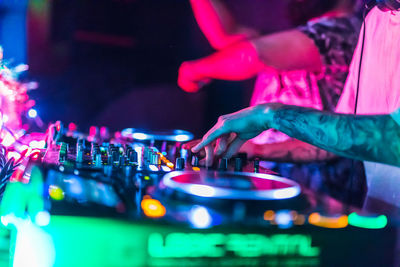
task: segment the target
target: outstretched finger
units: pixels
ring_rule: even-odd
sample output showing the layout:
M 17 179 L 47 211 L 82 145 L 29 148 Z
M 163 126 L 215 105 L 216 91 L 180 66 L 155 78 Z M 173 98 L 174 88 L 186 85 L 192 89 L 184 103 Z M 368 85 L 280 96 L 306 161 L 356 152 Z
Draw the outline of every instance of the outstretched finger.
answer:
M 229 140 L 229 135 L 224 135 L 217 139 L 216 145 L 214 151 L 215 155 L 218 156 L 224 153 L 226 150 L 228 146 Z
M 218 122 L 213 128 L 209 130 L 203 138 L 201 142 L 194 147 L 192 148 L 192 152 L 195 153 L 196 153 L 201 150 L 201 149 L 215 140 L 222 135 L 226 133 L 227 130 L 223 126 L 219 126 Z

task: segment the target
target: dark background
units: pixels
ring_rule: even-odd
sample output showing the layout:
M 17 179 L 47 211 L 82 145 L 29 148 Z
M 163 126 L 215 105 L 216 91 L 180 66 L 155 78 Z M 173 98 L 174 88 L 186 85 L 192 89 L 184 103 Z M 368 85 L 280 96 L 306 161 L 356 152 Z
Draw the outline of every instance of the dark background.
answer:
M 41 87 L 29 95 L 37 101 L 37 108 L 42 119 L 46 122 L 60 120 L 66 123 L 75 122 L 83 132 L 91 125 L 108 126 L 113 130 L 120 130 L 127 127 L 154 129 L 169 129 L 178 128 L 188 130 L 200 136 L 214 123 L 219 115 L 233 112 L 248 105 L 254 84 L 253 80 L 237 82 L 216 81 L 195 94 L 184 93 L 176 84 L 178 68 L 183 61 L 195 59 L 209 54 L 213 51 L 197 26 L 188 0 L 56 0 L 52 1 L 37 1 L 29 6 L 27 23 L 29 78 L 38 81 Z M 252 26 L 265 33 L 291 28 L 287 18 L 287 0 L 228 0 L 229 6 L 239 22 L 248 26 Z

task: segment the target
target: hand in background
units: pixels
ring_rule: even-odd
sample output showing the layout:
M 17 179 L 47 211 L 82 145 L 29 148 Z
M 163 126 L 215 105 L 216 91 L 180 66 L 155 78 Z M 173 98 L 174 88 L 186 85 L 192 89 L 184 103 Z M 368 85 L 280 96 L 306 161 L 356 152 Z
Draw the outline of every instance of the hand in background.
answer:
M 179 69 L 178 76 L 178 86 L 184 90 L 184 91 L 192 93 L 198 92 L 201 88 L 211 82 L 211 79 L 204 77 L 203 77 L 196 71 L 195 64 L 197 63 L 187 61 L 187 62 L 182 63 Z

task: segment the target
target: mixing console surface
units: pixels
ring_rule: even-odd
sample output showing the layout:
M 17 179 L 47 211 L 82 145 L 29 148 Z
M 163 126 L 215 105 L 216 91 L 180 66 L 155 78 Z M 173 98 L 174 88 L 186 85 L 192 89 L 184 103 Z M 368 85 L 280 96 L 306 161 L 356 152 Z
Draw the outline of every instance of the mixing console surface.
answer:
M 375 256 L 377 244 L 373 250 L 367 243 L 381 244 L 379 252 L 387 257 L 387 263 L 392 263 L 393 258 L 392 251 L 385 250 L 383 244 L 392 244 L 395 239 L 392 226 L 398 223 L 395 218 L 388 219 L 385 215 L 364 213 L 355 208 L 340 202 L 324 194 L 313 191 L 289 179 L 281 177 L 262 167 L 258 160 L 250 162 L 243 156 L 232 159 L 220 159 L 215 168 L 205 169 L 199 165 L 199 158 L 183 148 L 181 142 L 169 134 L 163 139 L 161 133 L 153 134 L 158 138 L 126 138 L 139 131 L 129 129 L 115 138 L 100 137 L 94 129 L 90 135 L 72 133 L 64 130 L 62 126 L 51 126 L 48 132 L 47 146 L 42 158 L 32 163 L 28 170 L 39 170 L 44 178 L 45 207 L 53 217 L 69 215 L 123 220 L 131 224 L 130 229 L 146 229 L 135 242 L 136 246 L 140 247 L 141 260 L 129 266 L 166 266 L 187 265 L 196 266 L 228 264 L 233 267 L 251 264 L 249 259 L 253 259 L 253 265 L 265 265 L 269 261 L 271 266 L 291 265 L 298 266 L 313 266 L 342 263 L 342 258 L 333 257 L 339 253 L 350 263 L 378 263 Z M 347 254 L 343 241 L 356 247 L 354 254 Z M 177 133 L 193 138 L 185 132 L 178 131 Z M 117 231 L 112 234 L 118 236 L 121 232 Z M 357 255 L 363 255 L 362 261 Z M 146 136 L 153 136 L 147 131 Z M 116 226 L 121 221 L 114 221 Z

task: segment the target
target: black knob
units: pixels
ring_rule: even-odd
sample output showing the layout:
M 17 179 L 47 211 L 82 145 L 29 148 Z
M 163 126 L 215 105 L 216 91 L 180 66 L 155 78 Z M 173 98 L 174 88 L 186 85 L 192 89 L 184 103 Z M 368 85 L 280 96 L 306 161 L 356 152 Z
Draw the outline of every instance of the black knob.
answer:
M 119 161 L 120 155 L 118 151 L 114 150 L 112 153 L 112 158 L 113 162 L 118 162 Z
M 183 158 L 178 158 L 176 159 L 175 170 L 184 170 L 185 166 L 185 159 Z
M 191 163 L 192 167 L 199 167 L 199 160 L 197 156 L 193 156 L 192 158 L 192 162 Z
M 59 161 L 61 162 L 66 160 L 67 159 L 68 151 L 68 143 L 62 142 L 61 145 L 59 152 Z
M 126 161 L 126 160 L 125 156 L 120 156 L 119 160 L 119 164 L 120 166 L 124 166 Z
M 130 153 L 129 158 L 130 163 L 137 163 L 138 161 L 138 155 L 136 151 L 134 150 L 133 149 Z
M 260 160 L 259 159 L 255 159 L 254 162 L 254 171 L 255 173 L 259 173 L 259 169 L 260 165 L 259 167 Z
M 226 158 L 221 158 L 219 161 L 219 165 L 218 170 L 223 171 L 227 171 L 228 167 L 228 159 Z
M 242 160 L 241 158 L 235 158 L 235 164 L 234 171 L 237 172 L 241 172 L 243 171 L 243 167 Z

